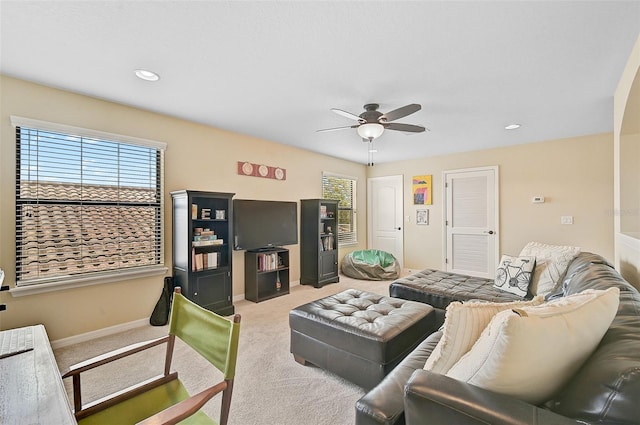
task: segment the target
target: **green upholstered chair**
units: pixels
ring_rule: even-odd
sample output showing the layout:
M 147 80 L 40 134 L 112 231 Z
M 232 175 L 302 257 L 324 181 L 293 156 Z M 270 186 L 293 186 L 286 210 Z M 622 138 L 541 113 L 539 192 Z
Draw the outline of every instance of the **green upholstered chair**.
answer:
M 168 335 L 154 340 L 131 345 L 74 365 L 64 374 L 62 378 L 73 377 L 74 406 L 76 418 L 81 425 L 98 424 L 123 425 L 140 423 L 148 425 L 153 424 L 217 424 L 199 409 L 216 394 L 222 392 L 220 425 L 226 425 L 230 407 L 236 364 L 240 323 L 240 316 L 236 314 L 233 320 L 229 320 L 199 306 L 185 298 L 180 292 L 180 288 L 176 288 L 173 297 Z M 167 345 L 164 372 L 156 377 L 89 404 L 83 405 L 81 399 L 80 375 L 83 372 L 130 355 L 164 343 Z M 179 338 L 223 373 L 223 380 L 191 397 L 178 379 L 178 372 L 170 372 L 175 337 Z

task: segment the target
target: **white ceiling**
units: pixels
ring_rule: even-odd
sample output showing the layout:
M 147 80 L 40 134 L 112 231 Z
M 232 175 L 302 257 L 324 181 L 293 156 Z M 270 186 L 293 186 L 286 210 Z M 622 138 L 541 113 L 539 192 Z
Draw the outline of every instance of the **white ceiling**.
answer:
M 0 72 L 10 76 L 153 111 L 366 164 L 367 148 L 353 129 L 316 134 L 317 129 L 350 125 L 355 123 L 330 111 L 334 107 L 360 115 L 365 103 L 379 103 L 383 113 L 410 103 L 422 104 L 422 110 L 397 122 L 425 125 L 432 131 L 416 134 L 387 131 L 374 142 L 376 163 L 613 131 L 613 93 L 634 42 L 640 33 L 640 1 L 470 1 L 466 2 L 398 1 L 13 1 L 0 0 Z M 160 74 L 161 80 L 153 84 L 136 78 L 132 70 L 145 67 Z M 515 122 L 523 125 L 518 131 L 504 131 L 504 125 Z

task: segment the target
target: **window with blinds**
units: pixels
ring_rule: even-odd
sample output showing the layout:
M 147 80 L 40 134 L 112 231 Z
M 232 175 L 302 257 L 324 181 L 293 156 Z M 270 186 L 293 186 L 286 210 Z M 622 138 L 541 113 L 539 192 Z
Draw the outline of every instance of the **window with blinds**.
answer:
M 356 179 L 351 177 L 335 175 L 327 173 L 323 173 L 322 180 L 322 198 L 338 200 L 338 241 L 339 245 L 357 244 L 356 209 Z
M 138 267 L 156 266 L 163 263 L 162 193 L 164 144 L 31 120 L 12 117 L 16 132 L 16 278 L 18 285 L 36 284 L 92 274 L 103 274 Z

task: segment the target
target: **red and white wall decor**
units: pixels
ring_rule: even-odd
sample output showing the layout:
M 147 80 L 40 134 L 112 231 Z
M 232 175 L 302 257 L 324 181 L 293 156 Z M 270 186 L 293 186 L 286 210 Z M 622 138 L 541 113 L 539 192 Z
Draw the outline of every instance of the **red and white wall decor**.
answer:
M 286 180 L 286 169 L 278 167 L 269 166 L 262 164 L 257 164 L 244 161 L 238 161 L 237 164 L 238 170 L 238 174 L 242 175 L 266 178 L 278 180 Z

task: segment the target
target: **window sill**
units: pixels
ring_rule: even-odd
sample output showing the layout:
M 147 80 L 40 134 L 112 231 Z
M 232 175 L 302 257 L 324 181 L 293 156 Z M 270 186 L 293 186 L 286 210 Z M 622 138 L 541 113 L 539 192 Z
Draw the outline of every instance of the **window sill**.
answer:
M 8 292 L 14 297 L 18 297 L 56 291 L 82 287 L 133 279 L 166 274 L 168 268 L 162 265 L 157 266 L 129 269 L 113 272 L 97 273 L 91 276 L 83 276 L 42 280 L 37 283 L 33 283 L 18 285 L 11 288 Z
M 359 244 L 356 242 L 351 242 L 347 243 L 343 243 L 339 244 L 339 247 L 345 247 L 356 246 Z

